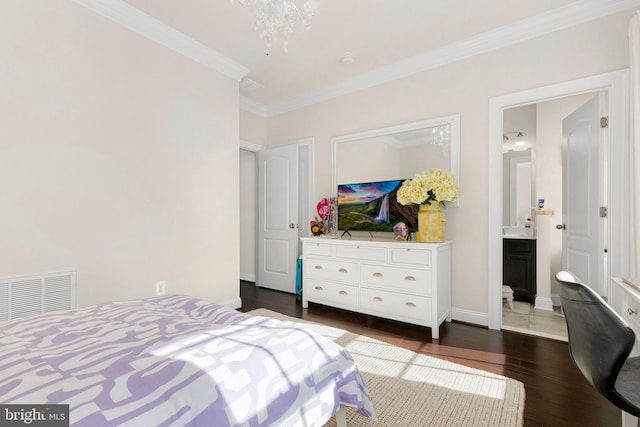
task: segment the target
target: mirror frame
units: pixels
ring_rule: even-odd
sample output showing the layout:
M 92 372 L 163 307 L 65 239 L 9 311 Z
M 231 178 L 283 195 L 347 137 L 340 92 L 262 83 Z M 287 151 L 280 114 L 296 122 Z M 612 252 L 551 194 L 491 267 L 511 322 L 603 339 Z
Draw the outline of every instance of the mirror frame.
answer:
M 459 177 L 460 130 L 460 114 L 446 116 L 388 127 L 375 129 L 366 131 L 334 137 L 332 138 L 331 167 L 332 188 L 331 193 L 332 197 L 337 197 L 337 149 L 339 144 L 358 140 L 390 135 L 398 133 L 430 128 L 450 124 L 450 167 L 449 171 L 455 176 L 456 183 L 460 186 Z M 447 202 L 447 207 L 458 206 L 458 201 L 454 202 Z

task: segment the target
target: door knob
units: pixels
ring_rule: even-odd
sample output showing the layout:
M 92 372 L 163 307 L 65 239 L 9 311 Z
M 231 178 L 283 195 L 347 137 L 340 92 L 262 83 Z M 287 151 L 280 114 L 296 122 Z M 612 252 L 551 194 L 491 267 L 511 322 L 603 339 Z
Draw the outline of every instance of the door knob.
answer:
M 564 224 L 557 224 L 556 227 L 556 229 L 560 230 L 564 230 L 566 229 L 566 225 Z
M 294 227 L 295 229 L 295 226 L 292 222 L 290 225 L 289 223 L 289 228 L 293 229 Z

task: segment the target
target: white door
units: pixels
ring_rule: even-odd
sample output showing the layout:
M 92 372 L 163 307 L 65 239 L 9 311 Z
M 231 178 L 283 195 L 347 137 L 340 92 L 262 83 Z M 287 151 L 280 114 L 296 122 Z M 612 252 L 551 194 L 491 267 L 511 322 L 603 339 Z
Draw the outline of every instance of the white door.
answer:
M 604 93 L 596 95 L 578 109 L 563 120 L 563 235 L 562 268 L 572 272 L 584 282 L 601 295 L 605 295 L 604 264 L 604 219 L 600 217 L 600 207 L 605 206 L 604 181 L 605 129 L 600 127 L 600 118 L 606 115 L 606 101 Z
M 296 263 L 298 255 L 298 148 L 297 144 L 258 151 L 258 221 L 257 286 L 293 293 L 295 292 Z

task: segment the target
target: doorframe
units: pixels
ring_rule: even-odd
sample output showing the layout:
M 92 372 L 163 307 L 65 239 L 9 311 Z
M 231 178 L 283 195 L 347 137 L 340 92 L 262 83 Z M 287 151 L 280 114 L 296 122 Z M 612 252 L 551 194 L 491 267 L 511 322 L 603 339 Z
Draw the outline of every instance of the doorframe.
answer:
M 302 175 L 306 175 L 306 186 L 299 186 L 299 200 L 306 200 L 306 206 L 301 206 L 298 219 L 299 227 L 298 233 L 300 237 L 308 237 L 310 234 L 310 228 L 307 226 L 314 212 L 316 207 L 313 200 L 314 170 L 314 149 L 315 141 L 314 137 L 308 137 L 290 142 L 297 144 L 299 148 L 299 159 L 305 156 L 305 160 L 306 171 L 299 173 L 299 180 L 303 180 Z M 299 243 L 299 255 L 301 255 L 301 246 Z M 299 171 L 302 171 L 299 164 Z M 306 213 L 307 218 L 303 218 Z
M 257 226 L 258 216 L 256 212 L 255 217 L 255 226 L 253 232 L 254 258 L 253 274 L 245 274 L 240 270 L 240 280 L 248 281 L 255 283 L 257 279 L 256 271 L 257 271 L 256 259 L 257 253 Z M 246 151 L 254 154 L 254 160 L 257 160 L 257 153 L 267 148 L 265 146 L 257 144 L 244 140 L 240 140 L 239 145 L 239 151 Z M 257 189 L 257 161 L 254 161 L 256 182 L 253 189 Z M 257 206 L 257 191 L 252 195 Z M 239 191 L 245 191 L 247 190 L 239 187 Z
M 608 283 L 611 277 L 620 277 L 624 270 L 625 250 L 628 246 L 628 238 L 623 231 L 628 228 L 628 207 L 624 196 L 628 193 L 629 178 L 628 161 L 628 127 L 629 97 L 628 90 L 629 70 L 625 69 L 492 98 L 489 103 L 489 148 L 488 244 L 488 328 L 498 330 L 502 329 L 502 246 L 503 200 L 503 172 L 502 168 L 503 112 L 507 109 L 580 94 L 603 91 L 607 92 L 609 103 L 609 130 L 608 163 L 617 167 L 609 167 L 607 171 L 607 189 L 609 200 L 607 275 L 605 290 L 609 289 Z
M 297 144 L 299 148 L 299 162 L 304 159 L 306 171 L 306 185 L 299 185 L 299 200 L 307 200 L 306 206 L 300 206 L 306 210 L 299 212 L 298 225 L 299 223 L 299 236 L 304 237 L 308 236 L 310 232 L 306 226 L 315 208 L 313 201 L 314 169 L 314 137 L 308 137 L 268 147 L 243 140 L 239 140 L 239 150 L 243 150 L 255 153 L 268 149 L 288 145 Z M 254 251 L 257 264 L 258 238 L 257 240 L 258 232 L 258 211 L 256 211 L 256 228 L 254 231 Z M 241 277 L 241 280 L 246 280 L 256 282 L 258 277 L 255 273 L 258 265 L 254 265 L 254 273 L 253 277 Z M 256 180 L 258 165 L 256 161 Z M 307 219 L 301 218 L 305 215 L 309 216 Z M 257 191 L 254 196 L 257 201 Z M 299 171 L 301 165 L 299 163 Z

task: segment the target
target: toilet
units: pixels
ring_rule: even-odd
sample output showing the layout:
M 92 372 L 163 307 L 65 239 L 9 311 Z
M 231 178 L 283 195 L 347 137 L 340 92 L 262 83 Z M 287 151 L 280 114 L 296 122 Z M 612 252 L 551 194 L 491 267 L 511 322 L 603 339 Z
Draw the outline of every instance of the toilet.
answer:
M 507 285 L 503 285 L 503 289 L 502 293 L 503 299 L 504 300 L 506 301 L 509 308 L 509 309 L 513 309 L 513 290 Z

